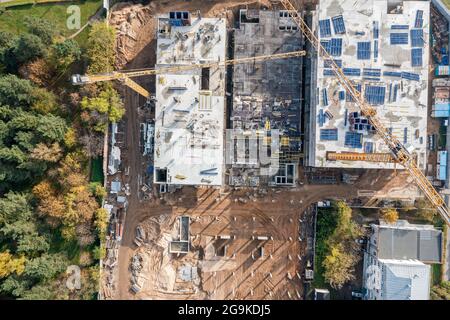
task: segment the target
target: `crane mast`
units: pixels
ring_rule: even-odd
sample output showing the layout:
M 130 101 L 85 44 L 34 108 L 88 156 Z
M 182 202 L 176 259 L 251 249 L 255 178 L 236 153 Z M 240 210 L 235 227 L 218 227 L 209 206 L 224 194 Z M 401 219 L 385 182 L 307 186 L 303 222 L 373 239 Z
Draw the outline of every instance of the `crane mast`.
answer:
M 450 226 L 450 211 L 443 198 L 436 190 L 430 182 L 418 167 L 413 157 L 398 139 L 391 135 L 387 129 L 376 116 L 376 110 L 366 102 L 362 94 L 357 91 L 350 79 L 345 76 L 341 68 L 335 62 L 333 58 L 320 43 L 318 39 L 303 19 L 290 0 L 278 0 L 289 13 L 291 17 L 298 26 L 304 35 L 315 48 L 319 54 L 330 60 L 330 65 L 339 82 L 352 97 L 360 109 L 362 113 L 369 121 L 375 129 L 377 134 L 381 137 L 390 150 L 394 159 L 404 167 L 431 203 L 438 211 L 446 223 Z

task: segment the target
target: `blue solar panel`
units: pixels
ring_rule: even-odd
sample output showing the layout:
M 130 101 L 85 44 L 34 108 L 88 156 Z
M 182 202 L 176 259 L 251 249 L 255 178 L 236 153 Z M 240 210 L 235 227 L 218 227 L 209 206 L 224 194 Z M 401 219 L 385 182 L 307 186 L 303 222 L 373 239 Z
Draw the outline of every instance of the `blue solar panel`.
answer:
M 377 86 L 366 86 L 365 89 L 364 94 L 366 101 L 372 105 L 380 105 L 384 104 L 385 98 L 385 92 L 386 88 L 385 87 Z
M 347 92 L 346 93 L 346 101 L 351 102 L 355 101 L 354 100 L 352 96 Z M 361 84 L 357 84 L 355 87 L 355 89 L 359 92 L 361 92 Z
M 384 71 L 383 74 L 385 76 L 395 77 L 399 77 L 400 79 L 401 75 L 401 72 L 388 71 Z
M 330 59 L 324 59 L 324 68 L 331 68 L 331 66 L 332 64 Z M 334 59 L 335 64 L 339 67 L 342 67 L 342 60 Z
M 415 28 L 422 28 L 423 26 L 423 11 L 421 10 L 417 10 L 416 14 L 415 23 Z
M 407 29 L 405 30 L 409 29 L 409 25 L 391 25 L 391 29 L 396 30 L 402 30 Z
M 371 43 L 369 42 L 358 42 L 357 45 L 357 59 L 360 60 L 366 60 L 370 59 L 370 50 Z
M 320 140 L 337 141 L 338 139 L 338 129 L 321 129 L 320 132 Z
M 393 45 L 404 44 L 408 44 L 408 33 L 391 33 L 390 36 L 390 44 Z
M 345 91 L 339 91 L 339 100 L 345 100 Z
M 328 98 L 327 89 L 325 88 L 322 89 L 323 104 L 324 106 L 328 106 Z
M 394 87 L 394 91 L 392 99 L 392 102 L 396 102 L 397 100 L 398 84 L 395 84 Z
M 352 132 L 348 131 L 350 132 L 346 132 L 344 145 L 347 147 L 354 148 L 362 148 L 362 134 L 360 133 Z
M 341 16 L 337 16 L 332 18 L 333 25 L 335 33 L 338 34 L 345 34 L 346 31 L 344 21 L 342 15 Z
M 333 38 L 332 40 L 331 38 L 330 48 L 330 52 L 329 50 L 330 55 L 335 56 L 341 56 L 342 52 L 342 39 L 340 38 Z
M 377 69 L 365 68 L 363 70 L 363 76 L 374 77 L 380 77 L 381 75 L 381 69 Z
M 331 28 L 330 19 L 326 19 L 324 20 L 320 20 L 319 22 L 320 36 L 323 37 L 330 37 L 331 35 Z
M 322 108 L 321 110 L 320 108 L 318 117 L 319 127 L 322 127 L 325 121 L 325 118 L 324 113 Z
M 323 75 L 326 76 L 335 76 L 335 74 L 333 70 L 331 69 L 324 69 L 323 71 Z
M 424 43 L 423 34 L 423 29 L 413 29 L 410 31 L 411 37 L 411 46 L 414 47 L 423 47 Z
M 379 25 L 378 21 L 373 21 L 373 35 L 374 39 L 378 39 L 379 35 Z
M 374 59 L 375 61 L 378 57 L 378 40 L 374 40 Z
M 373 153 L 373 142 L 365 142 L 364 145 L 364 152 L 367 153 Z
M 330 49 L 331 45 L 330 40 L 321 40 L 320 42 L 322 47 L 323 47 L 324 50 L 330 54 Z
M 422 67 L 423 63 L 422 58 L 422 48 L 413 48 L 411 51 L 411 62 L 413 67 Z
M 361 74 L 361 70 L 358 68 L 343 68 L 343 71 L 344 75 L 351 76 L 360 76 Z
M 406 126 L 404 129 L 404 137 L 403 142 L 405 145 L 408 141 L 408 135 L 407 137 L 408 133 L 408 129 Z
M 402 78 L 405 79 L 415 81 L 420 81 L 420 78 L 419 74 L 407 72 L 402 72 L 401 75 Z

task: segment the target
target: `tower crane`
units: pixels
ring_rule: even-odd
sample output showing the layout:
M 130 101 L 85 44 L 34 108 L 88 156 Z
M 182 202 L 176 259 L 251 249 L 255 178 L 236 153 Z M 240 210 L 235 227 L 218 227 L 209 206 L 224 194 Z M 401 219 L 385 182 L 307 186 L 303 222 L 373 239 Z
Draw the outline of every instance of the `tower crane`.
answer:
M 330 65 L 338 81 L 352 97 L 360 109 L 362 113 L 369 121 L 374 128 L 376 132 L 383 140 L 390 150 L 393 158 L 406 169 L 415 182 L 431 203 L 438 211 L 446 223 L 450 226 L 450 211 L 443 198 L 436 190 L 430 182 L 418 167 L 413 156 L 397 138 L 393 136 L 377 117 L 376 113 L 376 109 L 369 105 L 365 100 L 362 94 L 356 89 L 352 83 L 344 74 L 342 69 L 338 66 L 333 58 L 320 43 L 318 39 L 301 16 L 290 0 L 278 0 L 288 12 L 292 19 L 296 23 L 303 34 L 315 48 L 319 54 L 330 60 Z
M 218 67 L 239 64 L 260 62 L 277 59 L 284 59 L 303 56 L 307 55 L 305 51 L 294 51 L 292 52 L 257 56 L 244 58 L 240 58 L 221 61 L 208 62 L 199 64 L 182 65 L 176 66 L 162 67 L 154 69 L 143 69 L 135 71 L 115 71 L 108 73 L 89 75 L 82 75 L 76 74 L 72 76 L 72 84 L 77 85 L 81 85 L 106 81 L 118 80 L 138 93 L 147 98 L 150 98 L 150 93 L 144 88 L 131 79 L 132 78 L 136 77 L 166 73 L 173 73 L 200 68 Z

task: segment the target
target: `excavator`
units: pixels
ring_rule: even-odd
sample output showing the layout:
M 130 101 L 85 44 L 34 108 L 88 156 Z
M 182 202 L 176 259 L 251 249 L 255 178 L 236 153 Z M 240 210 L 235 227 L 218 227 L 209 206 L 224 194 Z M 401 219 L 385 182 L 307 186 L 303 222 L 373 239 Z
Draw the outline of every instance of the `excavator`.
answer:
M 350 80 L 344 75 L 343 71 L 336 63 L 332 56 L 327 52 L 311 29 L 303 19 L 301 15 L 290 0 L 278 0 L 287 12 L 300 29 L 304 37 L 308 40 L 321 56 L 330 61 L 330 65 L 335 76 L 338 81 L 352 97 L 363 114 L 375 129 L 375 131 L 389 148 L 393 160 L 403 166 L 426 197 L 437 210 L 445 222 L 450 226 L 450 211 L 442 196 L 438 193 L 434 187 L 418 167 L 414 157 L 400 141 L 394 136 L 390 132 L 377 117 L 376 109 L 374 108 L 365 101 L 363 94 L 358 91 Z
M 135 91 L 148 99 L 151 99 L 151 94 L 144 88 L 131 79 L 137 77 L 160 74 L 180 72 L 188 70 L 205 68 L 226 66 L 239 64 L 260 62 L 277 59 L 285 59 L 303 56 L 307 55 L 305 51 L 293 51 L 293 52 L 274 54 L 257 56 L 245 58 L 231 59 L 222 61 L 218 61 L 196 64 L 173 66 L 165 67 L 154 69 L 143 69 L 135 71 L 114 71 L 109 73 L 89 75 L 82 75 L 76 74 L 72 76 L 72 85 L 82 85 L 114 80 L 118 80 Z

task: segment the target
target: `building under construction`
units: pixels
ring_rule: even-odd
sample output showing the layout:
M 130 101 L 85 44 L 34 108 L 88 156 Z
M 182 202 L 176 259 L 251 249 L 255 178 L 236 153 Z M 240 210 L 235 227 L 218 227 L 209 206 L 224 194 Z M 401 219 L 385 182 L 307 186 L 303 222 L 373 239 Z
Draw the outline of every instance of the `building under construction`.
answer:
M 337 2 L 332 0 L 321 0 L 313 14 L 312 25 L 324 49 L 330 54 L 346 76 L 350 78 L 369 104 L 376 107 L 378 117 L 391 133 L 399 139 L 411 153 L 417 157 L 418 166 L 423 169 L 426 164 L 429 44 L 429 17 L 430 5 L 429 1 L 345 0 Z M 306 164 L 315 167 L 368 168 L 394 168 L 390 151 L 376 134 L 374 128 L 362 114 L 353 99 L 339 83 L 331 67 L 331 61 L 316 56 L 312 63 L 312 82 L 309 94 L 311 98 L 308 102 L 309 114 L 309 139 L 307 147 Z
M 256 186 L 264 184 L 287 186 L 295 184 L 297 168 L 302 151 L 301 136 L 301 115 L 302 97 L 301 93 L 302 73 L 302 57 L 274 60 L 233 66 L 233 99 L 230 114 L 230 125 L 233 130 L 231 141 L 239 152 L 232 154 L 229 160 L 229 184 L 235 186 Z M 239 13 L 238 27 L 234 31 L 234 42 L 233 53 L 235 59 L 297 51 L 303 48 L 301 31 L 286 11 L 270 11 L 241 9 Z M 260 145 L 274 146 L 276 151 L 268 155 L 268 163 L 263 163 L 260 152 L 265 148 Z M 270 130 L 278 130 L 280 139 L 276 146 L 273 141 Z M 260 151 L 256 153 L 249 150 L 251 146 L 257 146 Z
M 159 74 L 156 78 L 156 107 L 155 113 L 154 182 L 159 184 L 186 185 L 202 185 L 219 186 L 223 184 L 224 151 L 225 71 L 223 65 L 212 68 L 196 69 Z M 226 46 L 226 19 L 193 17 L 187 12 L 172 12 L 158 18 L 157 53 L 157 63 L 156 68 L 172 66 L 183 66 L 225 60 Z

